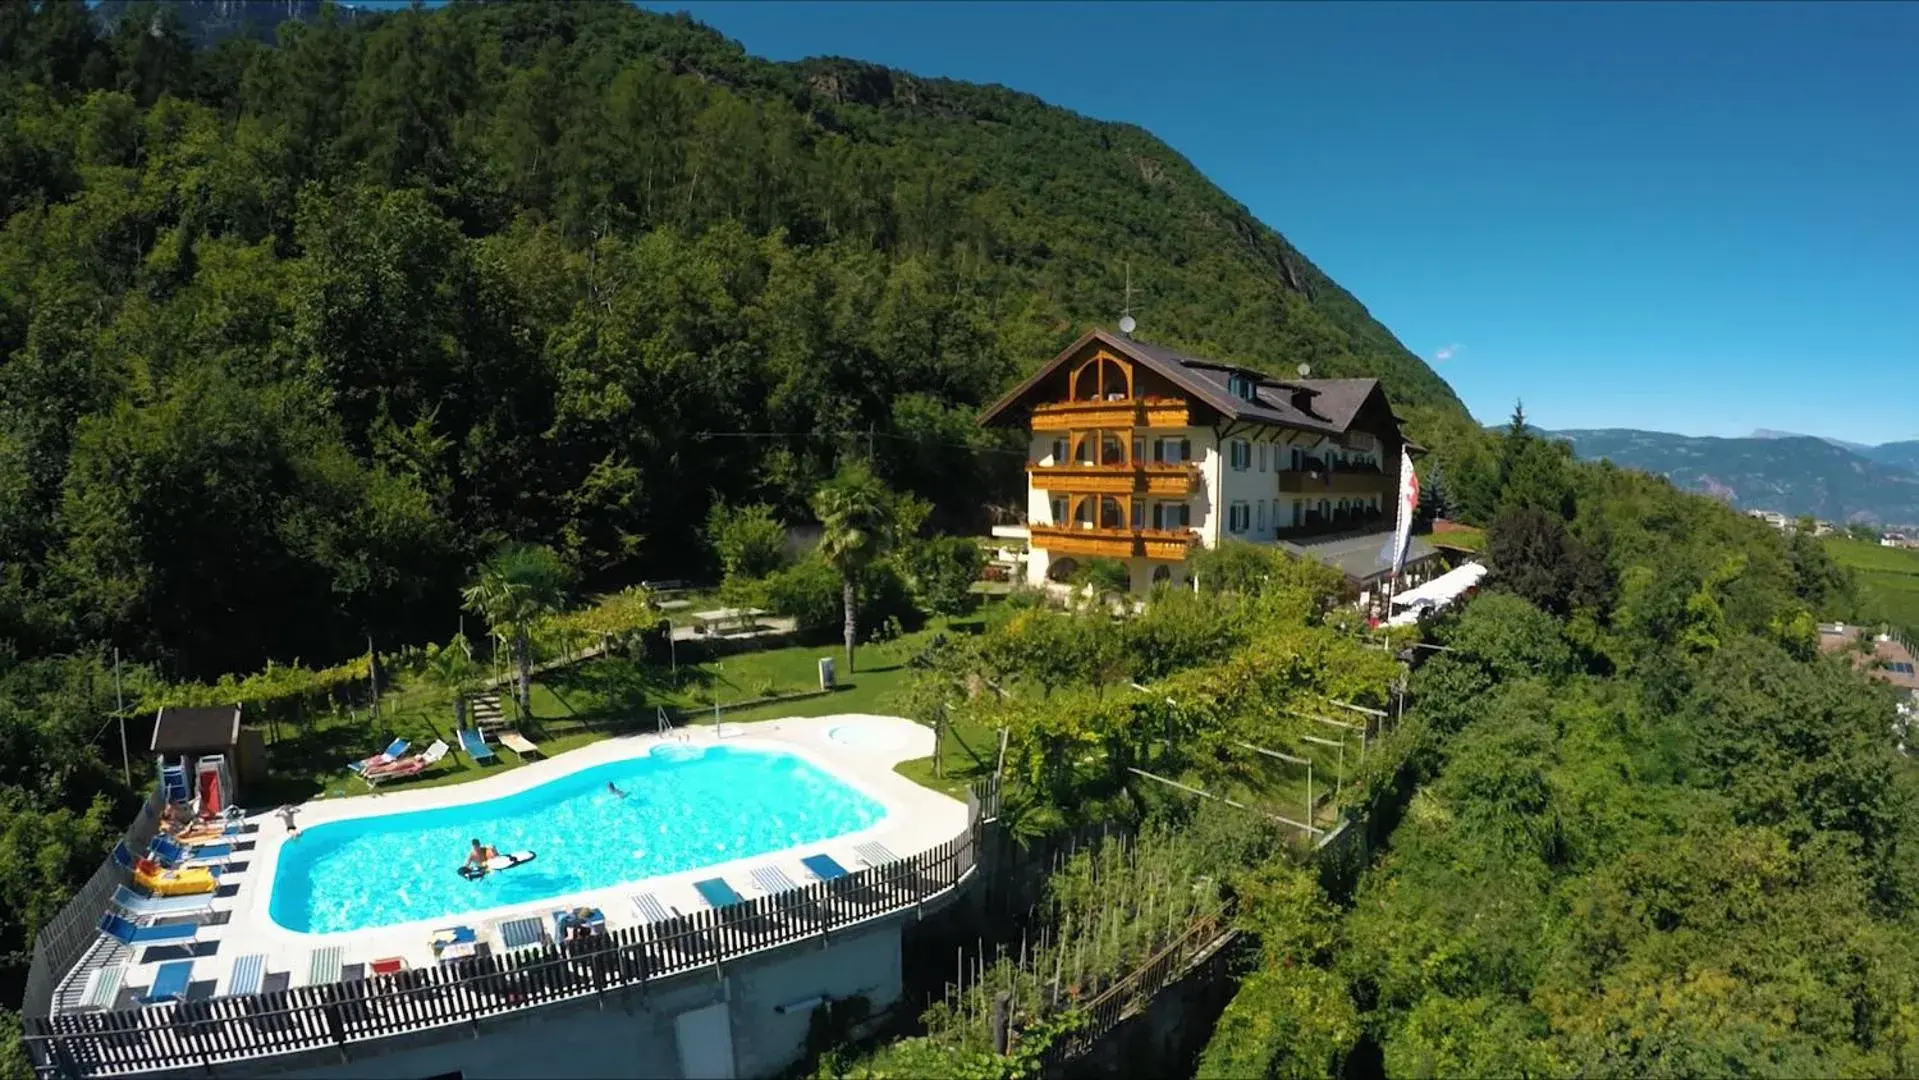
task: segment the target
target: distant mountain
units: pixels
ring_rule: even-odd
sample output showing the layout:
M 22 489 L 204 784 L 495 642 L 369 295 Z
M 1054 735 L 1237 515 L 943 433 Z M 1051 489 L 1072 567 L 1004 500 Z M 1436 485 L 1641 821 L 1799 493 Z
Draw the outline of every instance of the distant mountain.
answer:
M 276 41 L 277 27 L 285 20 L 309 21 L 316 20 L 323 5 L 320 0 L 168 0 L 161 6 L 179 16 L 184 35 L 198 48 L 205 48 L 229 37 L 247 36 L 269 43 Z M 138 0 L 101 0 L 94 7 L 94 19 L 104 30 L 112 31 L 128 11 L 138 6 Z M 376 11 L 336 3 L 341 21 L 350 22 L 375 15 Z
M 1753 431 L 1749 437 L 1755 439 L 1769 439 L 1818 438 L 1823 441 L 1846 450 L 1866 456 L 1870 456 L 1869 451 L 1873 449 L 1869 445 L 1818 436 L 1810 436 L 1799 433 L 1760 428 Z
M 1919 441 L 1904 441 L 1883 444 L 1867 448 L 1863 455 L 1882 464 L 1919 473 Z
M 1861 454 L 1827 439 L 1775 432 L 1746 438 L 1706 438 L 1628 429 L 1550 431 L 1547 436 L 1568 441 L 1579 458 L 1611 460 L 1618 465 L 1668 477 L 1680 487 L 1714 495 L 1742 509 L 1769 509 L 1792 515 L 1808 514 L 1830 521 L 1905 524 L 1919 522 L 1919 468 L 1903 468 L 1868 455 L 1886 448 L 1867 447 Z M 1919 466 L 1919 443 L 1887 444 L 1902 448 Z

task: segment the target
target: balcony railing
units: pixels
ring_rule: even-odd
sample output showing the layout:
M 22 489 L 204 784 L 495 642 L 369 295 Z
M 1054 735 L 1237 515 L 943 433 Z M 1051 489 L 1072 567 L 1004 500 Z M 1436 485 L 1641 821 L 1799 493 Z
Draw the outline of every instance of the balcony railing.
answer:
M 1280 493 L 1291 494 L 1365 495 L 1386 493 L 1389 478 L 1379 471 L 1352 467 L 1341 469 L 1325 470 L 1287 470 L 1277 473 L 1277 489 Z
M 609 933 L 587 943 L 554 944 L 505 956 L 489 956 L 347 982 L 98 1012 L 25 1016 L 25 1040 L 39 1077 L 61 1080 L 199 1069 L 329 1048 L 344 1058 L 346 1045 L 461 1024 L 570 1000 L 603 999 L 608 992 L 636 989 L 779 945 L 812 939 L 894 912 L 913 908 L 961 886 L 976 869 L 978 826 L 998 815 L 998 792 L 991 784 L 972 792 L 968 828 L 949 842 L 901 861 L 754 900 Z
M 1046 550 L 1053 555 L 1122 559 L 1136 557 L 1173 561 L 1184 560 L 1198 541 L 1198 533 L 1184 529 L 1095 528 L 1071 525 L 1036 525 L 1031 527 L 1032 545 Z
M 1101 465 L 1085 463 L 1048 465 L 1028 464 L 1032 486 L 1041 490 L 1091 494 L 1144 494 L 1180 497 L 1189 495 L 1199 488 L 1200 468 L 1192 463 L 1141 462 L 1130 464 Z
M 1034 406 L 1030 425 L 1034 431 L 1057 431 L 1095 429 L 1180 428 L 1192 426 L 1190 405 L 1183 398 L 1148 398 L 1135 399 L 1085 400 L 1046 403 Z
M 1335 510 L 1323 515 L 1313 510 L 1303 515 L 1302 524 L 1295 526 L 1290 525 L 1278 528 L 1275 535 L 1278 540 L 1296 540 L 1390 525 L 1392 520 L 1382 511 L 1369 510 L 1340 512 Z

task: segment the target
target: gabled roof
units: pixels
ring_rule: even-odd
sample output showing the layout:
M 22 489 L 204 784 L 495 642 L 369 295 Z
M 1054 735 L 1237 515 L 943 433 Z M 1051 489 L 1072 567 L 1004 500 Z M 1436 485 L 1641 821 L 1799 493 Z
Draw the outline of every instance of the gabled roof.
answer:
M 188 707 L 169 706 L 161 709 L 154 727 L 150 752 L 161 753 L 202 751 L 231 747 L 237 744 L 241 727 L 241 709 L 236 706 Z
M 1152 371 L 1231 420 L 1276 425 L 1329 434 L 1343 434 L 1379 387 L 1376 378 L 1278 380 L 1254 370 L 1188 355 L 1095 328 L 1082 336 L 1031 376 L 985 409 L 978 422 L 983 426 L 997 422 L 1043 380 L 1079 355 L 1089 345 L 1098 343 Z M 1257 381 L 1256 401 L 1246 401 L 1230 390 L 1231 376 L 1241 375 Z

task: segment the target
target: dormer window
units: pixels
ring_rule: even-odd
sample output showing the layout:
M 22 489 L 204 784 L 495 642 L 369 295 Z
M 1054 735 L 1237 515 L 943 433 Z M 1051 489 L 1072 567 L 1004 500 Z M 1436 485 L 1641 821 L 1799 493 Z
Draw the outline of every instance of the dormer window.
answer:
M 1239 399 L 1249 402 L 1255 402 L 1257 398 L 1257 380 L 1249 376 L 1238 373 L 1229 374 L 1228 384 L 1229 392 Z

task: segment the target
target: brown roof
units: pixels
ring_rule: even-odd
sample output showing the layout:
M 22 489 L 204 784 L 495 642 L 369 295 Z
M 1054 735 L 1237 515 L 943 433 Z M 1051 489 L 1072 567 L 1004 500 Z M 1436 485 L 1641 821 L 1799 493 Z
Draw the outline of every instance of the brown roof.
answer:
M 1179 353 L 1174 350 L 1094 329 L 1083 336 L 982 412 L 979 422 L 983 427 L 1000 419 L 1043 379 L 1095 341 L 1153 371 L 1232 420 L 1277 425 L 1330 434 L 1343 434 L 1374 394 L 1383 394 L 1376 378 L 1279 380 L 1254 370 Z M 1257 381 L 1256 401 L 1249 402 L 1232 393 L 1228 379 L 1236 373 Z
M 236 705 L 205 707 L 166 707 L 161 709 L 155 724 L 150 751 L 157 753 L 177 753 L 228 748 L 237 745 L 241 723 L 241 709 Z

